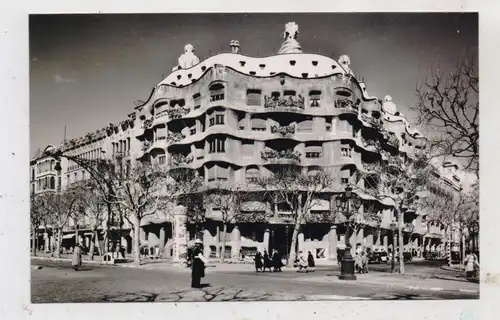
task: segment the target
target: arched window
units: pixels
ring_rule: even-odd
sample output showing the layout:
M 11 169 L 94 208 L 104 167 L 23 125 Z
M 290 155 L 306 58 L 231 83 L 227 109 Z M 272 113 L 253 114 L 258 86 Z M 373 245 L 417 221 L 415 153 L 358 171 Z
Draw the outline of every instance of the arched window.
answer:
M 220 83 L 216 83 L 209 87 L 210 95 L 210 102 L 218 101 L 220 100 L 224 100 L 225 98 L 225 89 L 224 85 Z

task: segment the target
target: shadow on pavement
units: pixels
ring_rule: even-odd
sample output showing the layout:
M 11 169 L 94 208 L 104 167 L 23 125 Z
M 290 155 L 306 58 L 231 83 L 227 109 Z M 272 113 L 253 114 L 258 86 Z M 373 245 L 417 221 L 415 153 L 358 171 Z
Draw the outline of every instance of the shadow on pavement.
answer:
M 112 295 L 105 295 L 99 302 L 196 302 L 200 302 L 219 301 L 223 302 L 238 301 L 268 301 L 272 296 L 271 294 L 263 293 L 251 293 L 245 292 L 241 289 L 219 288 L 203 289 L 187 289 L 169 292 L 156 293 L 152 292 L 125 292 Z M 205 284 L 205 288 L 210 285 Z

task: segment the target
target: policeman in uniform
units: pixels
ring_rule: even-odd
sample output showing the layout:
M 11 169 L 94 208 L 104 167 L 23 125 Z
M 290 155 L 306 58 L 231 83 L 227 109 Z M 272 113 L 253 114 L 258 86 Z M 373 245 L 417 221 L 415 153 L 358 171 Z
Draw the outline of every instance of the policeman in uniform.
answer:
M 192 275 L 191 288 L 201 288 L 201 280 L 205 275 L 205 264 L 209 262 L 203 255 L 203 245 L 201 240 L 197 239 L 195 242 L 195 246 L 192 252 Z

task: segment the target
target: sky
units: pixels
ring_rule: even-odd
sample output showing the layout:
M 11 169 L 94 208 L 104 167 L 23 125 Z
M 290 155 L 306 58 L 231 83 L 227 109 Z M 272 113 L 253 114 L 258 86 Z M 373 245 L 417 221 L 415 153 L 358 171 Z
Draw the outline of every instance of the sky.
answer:
M 67 139 L 81 136 L 112 123 L 123 120 L 134 110 L 134 100 L 146 100 L 155 85 L 169 74 L 187 43 L 194 45 L 196 55 L 202 60 L 221 52 L 230 52 L 230 40 L 239 40 L 241 53 L 250 56 L 267 56 L 275 54 L 282 44 L 285 23 L 295 21 L 299 27 L 298 39 L 304 53 L 319 53 L 336 59 L 345 53 L 350 56 L 352 69 L 356 76 L 363 76 L 369 94 L 380 98 L 391 95 L 399 110 L 413 120 L 416 116 L 408 108 L 416 102 L 415 90 L 418 83 L 429 77 L 432 68 L 447 69 L 462 61 L 478 60 L 478 15 L 474 13 L 429 13 L 356 13 L 294 14 L 126 14 L 104 15 L 30 15 L 30 155 L 49 144 L 59 145 L 63 140 L 66 125 Z

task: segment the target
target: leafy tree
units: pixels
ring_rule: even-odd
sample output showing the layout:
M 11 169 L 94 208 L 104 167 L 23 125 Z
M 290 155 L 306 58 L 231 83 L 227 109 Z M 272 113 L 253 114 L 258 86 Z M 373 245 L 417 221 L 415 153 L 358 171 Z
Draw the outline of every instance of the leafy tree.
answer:
M 479 179 L 479 79 L 477 66 L 473 63 L 463 62 L 455 68 L 442 73 L 438 70 L 433 71 L 431 77 L 418 86 L 416 92 L 418 100 L 417 104 L 412 108 L 418 112 L 418 122 L 426 127 L 430 131 L 429 140 L 433 155 L 461 159 L 465 162 L 465 169 L 471 169 Z
M 292 241 L 289 255 L 290 259 L 288 261 L 289 264 L 295 260 L 297 239 L 301 225 L 308 220 L 312 218 L 311 209 L 320 204 L 323 196 L 327 193 L 333 191 L 335 179 L 332 173 L 329 169 L 320 169 L 311 171 L 307 173 L 303 173 L 299 167 L 293 166 L 280 166 L 277 170 L 273 171 L 271 176 L 258 179 L 257 183 L 273 197 L 275 198 L 277 202 L 286 204 L 290 211 L 293 218 L 294 227 L 292 237 Z M 328 211 L 324 213 L 330 216 L 333 211 Z

